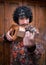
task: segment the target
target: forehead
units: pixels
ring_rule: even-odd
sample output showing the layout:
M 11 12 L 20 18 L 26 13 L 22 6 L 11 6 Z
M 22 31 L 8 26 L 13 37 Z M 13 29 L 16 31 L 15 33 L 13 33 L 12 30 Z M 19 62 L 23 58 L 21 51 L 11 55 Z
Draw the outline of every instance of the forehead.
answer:
M 29 18 L 25 17 L 19 17 L 19 20 L 29 20 Z

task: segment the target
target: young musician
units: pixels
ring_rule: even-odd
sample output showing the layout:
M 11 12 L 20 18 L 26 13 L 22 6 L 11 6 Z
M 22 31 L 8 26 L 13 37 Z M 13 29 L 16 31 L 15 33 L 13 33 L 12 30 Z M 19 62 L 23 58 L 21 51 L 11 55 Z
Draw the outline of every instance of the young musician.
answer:
M 10 65 L 38 65 L 37 61 L 41 56 L 42 53 L 40 51 L 37 47 L 37 46 L 34 40 L 35 36 L 35 35 L 39 34 L 39 31 L 34 27 L 29 24 L 33 21 L 32 20 L 33 17 L 31 9 L 25 6 L 21 6 L 15 9 L 17 10 L 14 11 L 13 18 L 14 22 L 17 23 L 18 27 L 19 25 L 19 30 L 20 30 L 24 31 L 25 33 L 24 37 L 23 38 L 19 37 L 16 38 L 16 40 L 14 36 L 16 32 L 15 30 L 15 32 L 13 36 L 12 36 L 9 34 L 13 31 L 12 30 L 11 28 L 4 36 L 4 40 L 11 43 L 11 56 Z M 24 30 L 22 30 L 22 29 L 23 29 Z M 14 39 L 13 40 L 13 38 L 14 38 Z M 21 40 L 20 41 L 20 39 L 21 39 Z

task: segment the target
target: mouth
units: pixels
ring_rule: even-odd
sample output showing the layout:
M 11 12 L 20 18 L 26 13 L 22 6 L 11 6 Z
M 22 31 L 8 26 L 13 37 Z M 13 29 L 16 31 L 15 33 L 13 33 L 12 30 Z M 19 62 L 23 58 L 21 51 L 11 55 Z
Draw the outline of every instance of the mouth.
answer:
M 27 26 L 29 24 L 20 24 L 20 26 Z

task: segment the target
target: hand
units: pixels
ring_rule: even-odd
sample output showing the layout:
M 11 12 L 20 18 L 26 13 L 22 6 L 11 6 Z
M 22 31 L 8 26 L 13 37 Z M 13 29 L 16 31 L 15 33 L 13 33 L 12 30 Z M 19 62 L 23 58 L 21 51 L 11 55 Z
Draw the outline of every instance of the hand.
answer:
M 35 33 L 30 33 L 28 30 L 25 34 L 25 36 L 23 40 L 24 45 L 26 46 L 30 46 L 34 45 L 35 41 L 34 43 L 34 39 Z
M 7 39 L 10 41 L 12 41 L 12 36 L 9 34 L 13 31 L 12 30 L 11 28 L 6 34 Z

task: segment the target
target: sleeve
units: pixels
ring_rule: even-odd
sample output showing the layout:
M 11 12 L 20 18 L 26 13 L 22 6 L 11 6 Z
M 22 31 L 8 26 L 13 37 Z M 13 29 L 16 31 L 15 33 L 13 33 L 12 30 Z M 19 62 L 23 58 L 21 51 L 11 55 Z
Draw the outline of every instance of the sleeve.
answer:
M 36 47 L 36 45 L 34 45 L 30 47 L 27 47 L 28 52 L 33 53 L 35 51 Z
M 25 28 L 27 32 L 28 31 L 29 31 L 33 33 L 33 32 L 37 34 L 39 34 L 39 30 L 37 28 L 30 25 Z
M 4 35 L 3 33 L 2 37 L 4 42 L 7 42 L 11 43 L 12 41 L 13 40 L 8 40 L 5 33 Z
M 39 60 L 40 59 L 42 55 L 45 51 L 42 45 L 40 44 L 36 44 L 36 48 L 34 52 L 36 56 L 36 59 Z

